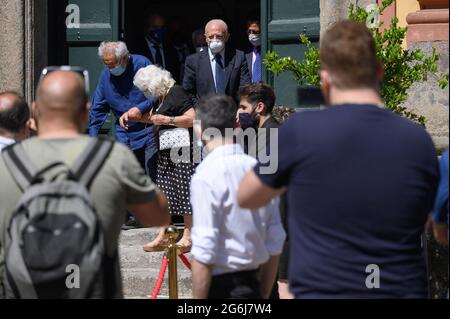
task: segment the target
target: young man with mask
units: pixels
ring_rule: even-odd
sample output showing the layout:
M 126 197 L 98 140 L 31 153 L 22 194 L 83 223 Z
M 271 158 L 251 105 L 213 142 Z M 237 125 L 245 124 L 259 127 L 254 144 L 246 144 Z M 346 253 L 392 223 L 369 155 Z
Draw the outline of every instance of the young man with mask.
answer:
M 262 152 L 267 153 L 266 147 L 270 140 L 271 133 L 273 128 L 278 128 L 279 124 L 272 115 L 272 112 L 275 104 L 276 98 L 272 87 L 266 84 L 258 83 L 253 83 L 242 87 L 241 87 L 239 91 L 240 102 L 237 114 L 237 125 L 244 131 L 250 128 L 256 129 L 256 134 L 255 138 L 249 141 L 248 148 L 244 147 L 247 153 L 255 157 Z
M 147 58 L 139 55 L 130 54 L 125 43 L 121 42 L 102 42 L 99 48 L 99 55 L 105 66 L 101 73 L 98 85 L 95 92 L 89 112 L 89 135 L 94 137 L 99 135 L 100 130 L 111 112 L 117 120 L 115 124 L 115 133 L 117 141 L 128 146 L 133 151 L 141 165 L 154 182 L 156 179 L 157 157 L 158 148 L 157 147 L 157 141 L 153 132 L 153 126 L 140 123 L 130 123 L 128 131 L 121 128 L 119 124 L 119 120 L 125 112 L 131 112 L 134 118 L 141 118 L 143 114 L 149 111 L 155 102 L 151 99 L 148 99 L 133 83 L 135 75 L 140 69 L 151 64 Z M 126 223 L 125 228 L 130 228 L 138 226 L 130 214 L 130 220 Z
M 253 83 L 262 81 L 262 75 L 261 70 L 262 66 L 261 51 L 261 31 L 260 24 L 259 20 L 253 19 L 255 20 L 249 20 L 247 24 L 247 32 L 249 41 L 253 48 L 252 52 L 246 54 L 246 57 L 248 65 L 249 72 Z
M 384 70 L 377 59 L 375 42 L 371 33 L 364 24 L 351 21 L 339 21 L 324 34 L 320 49 L 321 75 L 321 88 L 329 106 L 326 110 L 304 112 L 295 115 L 279 128 L 278 171 L 272 174 L 262 174 L 259 164 L 243 178 L 237 197 L 241 208 L 254 208 L 263 206 L 273 198 L 287 191 L 290 256 L 289 267 L 289 286 L 296 298 L 337 298 L 341 299 L 404 298 L 427 298 L 427 270 L 421 239 L 436 192 L 439 176 L 437 154 L 432 140 L 424 128 L 384 108 L 379 92 Z
M 256 136 L 247 143 L 244 143 L 244 149 L 246 153 L 258 159 L 261 154 L 270 154 L 271 149 L 274 145 L 269 143 L 278 143 L 278 128 L 280 124 L 273 115 L 276 98 L 275 94 L 271 86 L 261 83 L 254 83 L 241 87 L 239 93 L 240 99 L 240 103 L 237 115 L 237 125 L 244 131 L 248 129 L 256 129 Z M 278 286 L 279 296 L 281 299 L 290 298 L 288 291 L 287 275 L 288 261 L 288 239 L 287 237 L 280 261 L 280 268 L 278 274 Z M 281 219 L 285 230 L 287 233 L 286 196 L 280 196 L 280 209 Z M 274 131 L 277 135 L 273 135 Z
M 155 65 L 157 65 L 171 73 L 173 78 L 178 82 L 182 80 L 180 77 L 180 69 L 181 65 L 179 61 L 178 56 L 173 43 L 168 42 L 166 23 L 166 21 L 164 17 L 158 14 L 150 13 L 145 16 L 143 30 L 143 36 L 140 36 L 131 46 L 131 51 L 135 53 L 146 57 Z
M 245 55 L 242 51 L 233 49 L 226 45 L 230 37 L 227 24 L 222 20 L 211 20 L 206 26 L 205 31 L 205 35 L 208 45 L 208 49 L 196 53 L 186 58 L 183 86 L 186 91 L 192 96 L 194 105 L 196 104 L 198 99 L 214 93 L 229 96 L 236 99 L 239 87 L 251 82 Z

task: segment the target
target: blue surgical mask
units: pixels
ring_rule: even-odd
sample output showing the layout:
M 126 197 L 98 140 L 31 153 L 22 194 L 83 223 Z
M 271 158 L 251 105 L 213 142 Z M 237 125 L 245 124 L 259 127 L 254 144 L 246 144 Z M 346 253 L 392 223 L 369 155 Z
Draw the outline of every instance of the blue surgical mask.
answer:
M 158 44 L 160 44 L 163 42 L 165 34 L 165 28 L 161 28 L 154 30 L 150 32 L 150 35 L 153 40 Z
M 115 76 L 120 76 L 126 71 L 126 67 L 122 66 L 123 65 L 118 65 L 118 66 L 112 69 L 110 69 L 110 73 Z

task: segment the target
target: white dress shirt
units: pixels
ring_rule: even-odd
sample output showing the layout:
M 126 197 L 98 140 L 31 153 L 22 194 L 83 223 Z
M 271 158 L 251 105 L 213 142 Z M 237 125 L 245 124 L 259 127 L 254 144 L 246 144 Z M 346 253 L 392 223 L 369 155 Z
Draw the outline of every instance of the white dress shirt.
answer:
M 208 52 L 209 54 L 212 71 L 214 82 L 215 87 L 217 87 L 216 76 L 216 55 L 211 52 L 211 49 L 208 48 Z M 224 71 L 225 69 L 225 49 L 218 53 L 221 55 L 222 59 L 222 63 L 224 67 Z
M 156 50 L 157 50 L 154 43 L 152 43 L 146 36 L 145 39 L 152 55 L 153 59 L 154 60 L 156 64 Z M 162 57 L 163 62 L 163 66 L 160 67 L 164 69 L 166 68 L 166 64 L 164 50 L 163 44 L 162 44 L 159 46 Z
M 0 151 L 4 148 L 15 143 L 15 140 L 0 136 Z
M 213 265 L 212 274 L 216 275 L 247 270 L 256 270 L 272 256 L 281 254 L 286 235 L 281 222 L 279 211 L 279 199 L 274 199 L 267 207 L 253 210 L 239 208 L 237 201 L 237 194 L 240 182 L 244 175 L 255 166 L 256 160 L 244 153 L 240 145 L 226 145 L 213 150 L 197 168 L 191 182 L 191 201 L 193 210 L 192 247 L 191 253 L 196 260 L 208 265 Z

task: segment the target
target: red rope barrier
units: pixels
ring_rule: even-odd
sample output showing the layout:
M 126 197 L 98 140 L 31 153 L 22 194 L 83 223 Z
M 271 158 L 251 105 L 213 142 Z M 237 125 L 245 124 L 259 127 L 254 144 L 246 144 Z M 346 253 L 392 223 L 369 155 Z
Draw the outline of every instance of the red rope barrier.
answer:
M 185 255 L 181 252 L 180 251 L 179 257 L 187 268 L 190 270 L 191 270 L 192 266 L 191 268 L 191 264 Z
M 164 281 L 165 274 L 168 264 L 168 258 L 165 256 L 164 255 L 160 271 L 159 276 L 155 286 L 154 290 L 152 294 L 151 299 L 157 299 L 157 297 L 161 289 L 161 287 Z

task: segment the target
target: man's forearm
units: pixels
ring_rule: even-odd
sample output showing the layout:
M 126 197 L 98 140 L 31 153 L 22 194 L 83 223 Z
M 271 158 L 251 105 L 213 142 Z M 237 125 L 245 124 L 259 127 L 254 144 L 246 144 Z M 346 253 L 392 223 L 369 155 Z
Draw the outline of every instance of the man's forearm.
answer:
M 202 263 L 194 259 L 192 263 L 193 288 L 193 299 L 206 299 L 208 298 L 211 281 L 212 275 L 211 266 Z
M 269 298 L 275 282 L 276 276 L 278 270 L 279 260 L 280 256 L 271 256 L 267 262 L 261 266 L 260 271 L 260 289 L 261 295 L 264 300 Z

